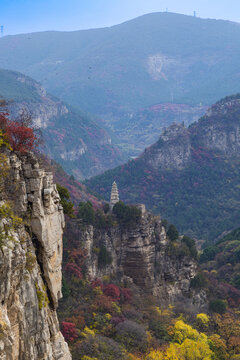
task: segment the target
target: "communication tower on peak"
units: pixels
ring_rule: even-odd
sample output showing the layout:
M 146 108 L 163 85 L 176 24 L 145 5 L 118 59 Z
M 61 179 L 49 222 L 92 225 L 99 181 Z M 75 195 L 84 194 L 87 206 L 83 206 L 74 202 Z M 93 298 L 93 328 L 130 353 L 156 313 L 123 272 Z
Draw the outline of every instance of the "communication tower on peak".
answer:
M 197 15 L 196 11 L 194 11 L 193 16 L 196 17 Z
M 1 37 L 3 37 L 4 33 L 4 26 L 2 24 L 0 27 Z

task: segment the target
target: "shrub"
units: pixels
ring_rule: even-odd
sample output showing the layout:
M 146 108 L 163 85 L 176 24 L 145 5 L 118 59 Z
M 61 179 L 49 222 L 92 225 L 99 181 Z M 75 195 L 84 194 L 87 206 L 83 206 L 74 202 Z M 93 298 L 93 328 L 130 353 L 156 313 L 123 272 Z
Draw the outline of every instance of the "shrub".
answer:
M 77 360 L 82 360 L 84 356 L 91 357 L 95 358 L 99 360 L 126 360 L 126 353 L 114 340 L 98 335 L 93 336 L 88 336 L 84 341 L 77 345 L 73 352 L 73 358 Z
M 121 288 L 121 302 L 124 303 L 130 303 L 132 299 L 132 293 L 131 289 L 125 288 Z
M 195 289 L 199 289 L 203 288 L 207 285 L 207 281 L 205 277 L 202 273 L 199 273 L 192 279 L 191 280 L 190 286 Z
M 114 284 L 111 284 L 104 286 L 103 291 L 103 293 L 111 299 L 111 301 L 118 302 L 120 299 L 120 292 L 119 288 L 115 285 Z
M 78 336 L 75 324 L 70 322 L 64 322 L 64 320 L 61 324 L 61 331 L 66 341 L 71 342 L 73 342 Z
M 176 228 L 173 224 L 171 224 L 168 229 L 167 234 L 168 238 L 172 241 L 176 241 L 178 239 L 179 235 L 179 234 Z
M 160 321 L 158 320 L 151 320 L 149 324 L 149 328 L 153 333 L 155 337 L 165 342 L 170 340 L 170 337 L 167 331 L 166 325 Z
M 37 294 L 39 310 L 43 310 L 41 309 L 44 308 L 49 304 L 49 300 L 47 294 L 45 285 L 42 286 L 42 288 L 43 290 L 40 289 L 36 281 L 35 286 Z
M 116 340 L 124 344 L 129 351 L 136 350 L 140 351 L 145 352 L 147 348 L 147 335 L 145 330 L 143 326 L 136 323 L 130 320 L 126 320 L 126 321 L 119 323 L 116 328 Z
M 77 249 L 79 250 L 74 250 L 68 255 L 69 261 L 66 265 L 65 268 L 66 273 L 70 273 L 74 275 L 79 279 L 82 279 L 83 277 L 83 266 L 87 256 L 87 250 L 85 249 Z
M 195 259 L 197 259 L 198 252 L 197 251 L 195 241 L 191 238 L 187 236 L 184 235 L 182 239 L 182 243 L 184 243 L 188 248 L 191 256 Z
M 168 222 L 166 219 L 162 219 L 161 222 L 162 226 L 166 229 L 167 229 L 168 223 Z
M 226 312 L 227 306 L 225 301 L 223 300 L 218 299 L 216 300 L 211 301 L 209 305 L 209 309 L 213 312 L 221 314 L 224 314 Z

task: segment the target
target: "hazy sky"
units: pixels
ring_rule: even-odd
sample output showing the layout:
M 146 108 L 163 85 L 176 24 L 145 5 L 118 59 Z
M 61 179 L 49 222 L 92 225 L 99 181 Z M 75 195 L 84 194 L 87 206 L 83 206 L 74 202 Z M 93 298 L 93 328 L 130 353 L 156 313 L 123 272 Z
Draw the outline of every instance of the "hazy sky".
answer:
M 73 30 L 109 26 L 114 25 L 141 15 L 152 12 L 165 11 L 167 7 L 169 11 L 192 15 L 194 10 L 196 11 L 198 16 L 208 18 L 226 19 L 240 22 L 240 0 L 65 0 L 0 0 L 0 25 L 4 25 L 4 30 L 5 34 L 11 34 L 50 30 Z

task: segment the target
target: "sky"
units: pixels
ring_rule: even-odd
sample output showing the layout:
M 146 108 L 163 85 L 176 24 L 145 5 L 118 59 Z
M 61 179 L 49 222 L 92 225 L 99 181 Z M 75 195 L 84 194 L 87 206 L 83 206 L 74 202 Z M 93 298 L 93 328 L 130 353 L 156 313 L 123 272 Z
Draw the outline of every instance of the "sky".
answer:
M 190 15 L 195 11 L 199 17 L 205 18 L 224 19 L 240 22 L 240 0 L 65 0 L 0 0 L 0 25 L 4 25 L 4 35 L 24 33 L 49 30 L 68 31 L 102 27 L 115 25 L 147 13 L 165 11 L 175 12 Z

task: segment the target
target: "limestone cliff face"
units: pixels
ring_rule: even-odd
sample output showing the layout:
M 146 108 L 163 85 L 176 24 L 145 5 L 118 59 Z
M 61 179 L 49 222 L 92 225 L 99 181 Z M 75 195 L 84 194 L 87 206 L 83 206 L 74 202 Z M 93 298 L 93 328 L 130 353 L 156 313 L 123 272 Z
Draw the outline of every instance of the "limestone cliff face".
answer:
M 144 159 L 147 165 L 155 169 L 163 168 L 164 169 L 183 169 L 188 164 L 191 159 L 191 142 L 188 130 L 183 124 L 178 124 L 174 123 L 174 124 L 167 128 L 160 137 L 157 143 L 145 150 L 145 151 L 141 157 Z
M 8 151 L 5 154 L 9 167 L 9 172 L 6 179 L 5 191 L 1 193 L 0 207 L 4 209 L 9 202 L 13 210 L 23 221 L 14 226 L 14 221 L 9 214 L 1 218 L 0 226 L 2 238 L 0 253 L 0 360 L 59 360 L 71 360 L 71 355 L 60 331 L 56 311 L 58 300 L 61 296 L 62 235 L 64 226 L 64 218 L 62 208 L 59 202 L 59 196 L 52 179 L 52 174 L 46 172 L 40 167 L 36 158 L 31 153 L 23 157 Z
M 71 233 L 71 239 L 74 235 L 75 242 L 81 244 L 87 251 L 86 269 L 87 275 L 91 278 L 100 278 L 104 276 L 112 276 L 120 282 L 126 282 L 134 286 L 145 294 L 150 294 L 156 296 L 164 304 L 174 303 L 180 298 L 184 297 L 184 301 L 199 308 L 204 305 L 206 301 L 204 293 L 193 294 L 190 288 L 191 279 L 197 274 L 197 267 L 196 262 L 189 257 L 183 256 L 181 259 L 176 256 L 159 217 L 155 217 L 151 213 L 146 212 L 144 206 L 142 208 L 142 217 L 140 221 L 134 225 L 121 227 L 122 226 L 114 226 L 108 230 L 100 230 L 90 226 L 83 228 L 77 224 L 77 219 L 68 225 L 67 233 Z M 106 248 L 112 259 L 111 264 L 104 267 L 99 266 L 98 259 L 98 250 L 103 246 Z
M 193 135 L 192 137 L 196 137 L 199 144 L 208 149 L 217 150 L 224 153 L 228 155 L 235 155 L 239 156 L 240 146 L 240 125 L 239 121 L 240 107 L 240 100 L 238 95 L 235 99 L 233 95 L 233 97 L 227 98 L 214 105 L 209 109 L 204 117 L 200 119 L 198 123 L 194 124 L 192 128 L 190 128 Z

